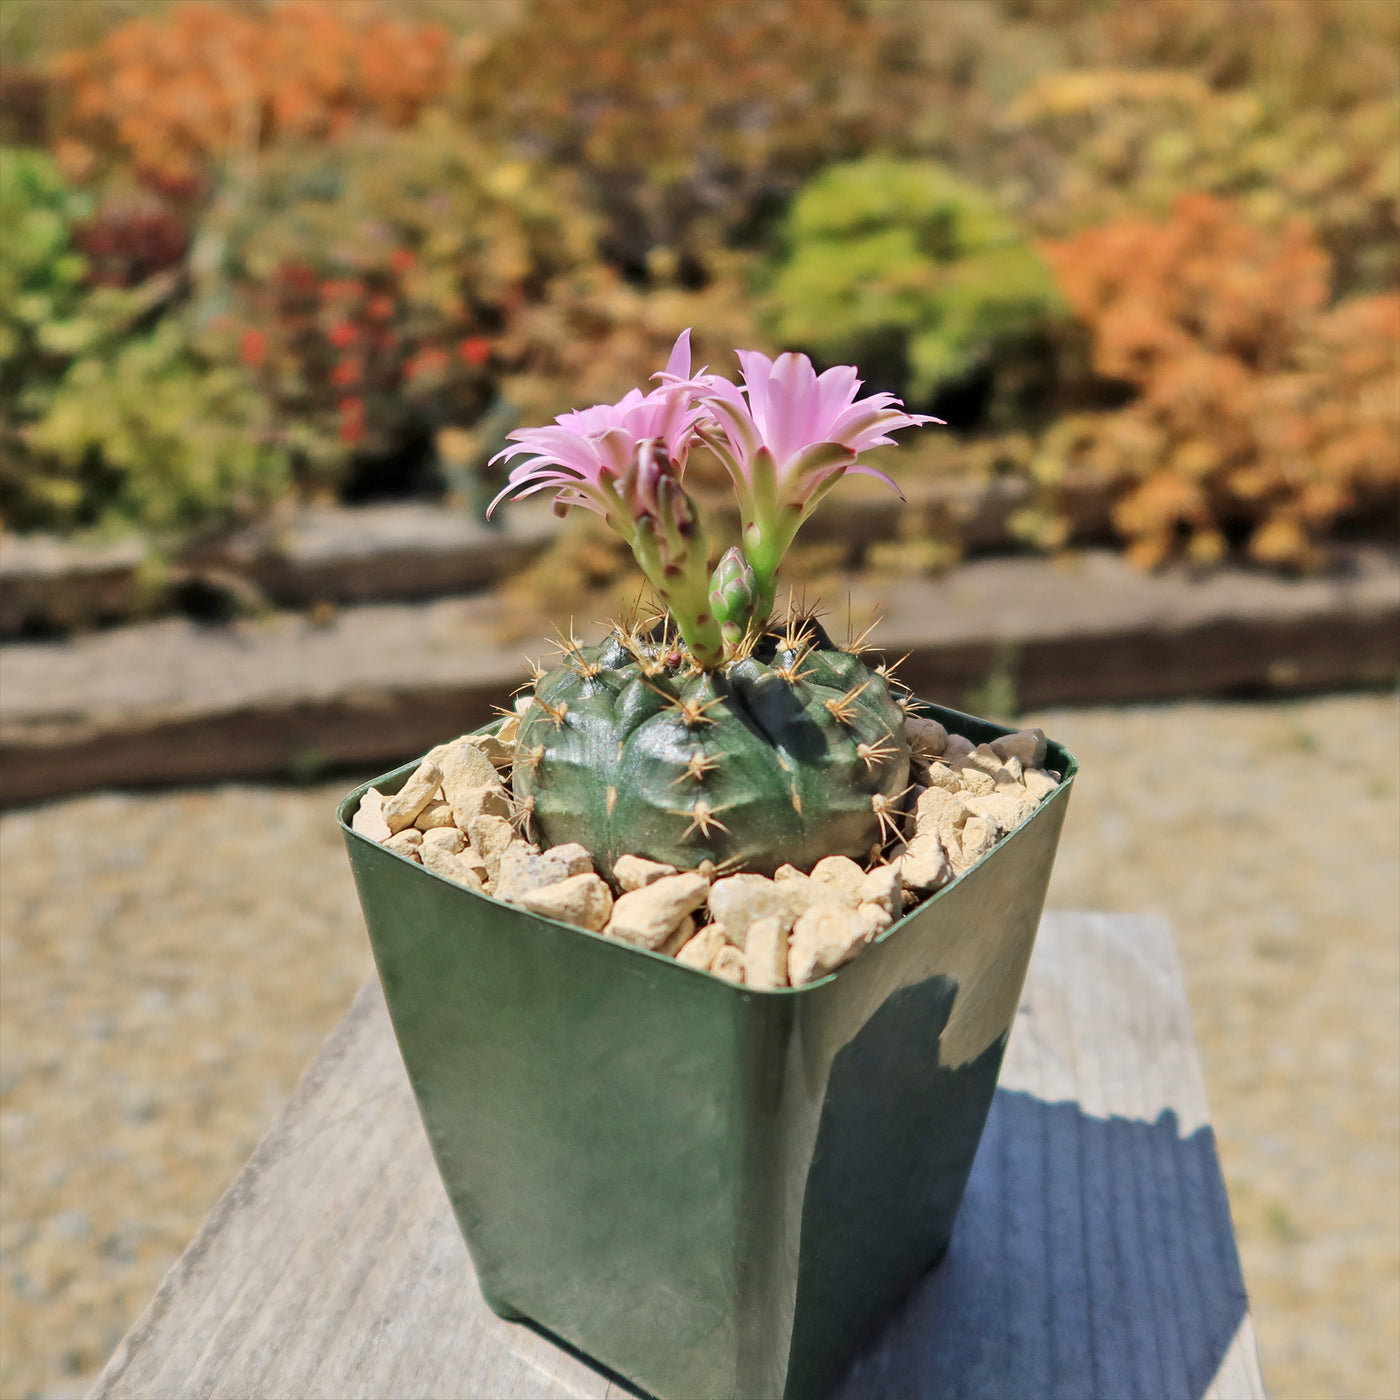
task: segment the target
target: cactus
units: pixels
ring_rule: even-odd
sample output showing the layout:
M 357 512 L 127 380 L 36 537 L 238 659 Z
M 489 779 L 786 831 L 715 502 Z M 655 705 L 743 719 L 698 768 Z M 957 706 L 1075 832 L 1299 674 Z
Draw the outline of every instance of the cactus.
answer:
M 703 861 L 770 875 L 784 861 L 806 868 L 832 853 L 863 859 L 884 841 L 888 811 L 908 781 L 909 757 L 902 709 L 883 676 L 831 642 L 815 621 L 794 618 L 782 635 L 769 632 L 717 670 L 695 667 L 668 629 L 650 638 L 619 626 L 596 648 L 567 643 L 564 664 L 539 680 L 520 727 L 512 780 L 517 801 L 548 844 L 579 841 L 592 852 L 601 870 L 627 852 L 691 869 Z
M 679 339 L 657 390 L 559 417 L 552 427 L 520 430 L 502 458 L 526 455 L 497 499 L 555 487 L 557 507 L 594 509 L 628 542 L 663 607 L 655 624 L 617 623 L 599 647 L 561 638 L 562 665 L 536 677 L 531 703 L 523 707 L 513 767 L 513 789 L 522 818 L 546 844 L 581 842 L 605 872 L 626 852 L 690 869 L 703 863 L 770 874 L 783 862 L 806 867 L 834 853 L 863 859 L 882 844 L 908 779 L 910 759 L 902 707 L 883 668 L 871 669 L 859 657 L 859 641 L 839 650 L 815 621 L 790 609 L 782 630 L 770 626 L 776 567 L 803 520 L 846 470 L 864 471 L 858 456 L 892 430 L 932 420 L 905 414 L 888 393 L 860 399 L 853 367 L 837 367 L 818 377 L 805 356 L 740 353 L 745 387 L 705 373 L 690 377 L 688 332 Z M 728 551 L 710 574 L 708 535 L 681 480 L 690 447 L 699 441 L 715 452 L 733 480 L 740 507 L 743 544 Z

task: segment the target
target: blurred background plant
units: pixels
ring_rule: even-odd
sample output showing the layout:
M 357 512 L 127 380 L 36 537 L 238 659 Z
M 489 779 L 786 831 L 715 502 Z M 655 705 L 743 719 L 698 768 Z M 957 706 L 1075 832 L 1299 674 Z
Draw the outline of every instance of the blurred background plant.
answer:
M 1112 519 L 1134 561 L 1149 568 L 1181 555 L 1198 564 L 1216 564 L 1238 545 L 1257 562 L 1303 568 L 1321 562 L 1320 543 L 1339 523 L 1384 511 L 1400 460 L 1400 295 L 1386 292 L 1333 304 L 1329 258 L 1302 217 L 1276 230 L 1251 222 L 1237 205 L 1199 194 L 1181 197 L 1167 221 L 1127 215 L 1044 247 L 1071 302 L 1092 334 L 1094 370 L 1138 391 L 1130 405 L 1110 413 L 1068 415 L 1046 433 L 1031 472 L 1054 495 L 1073 474 L 1099 480 L 1112 494 Z
M 786 256 L 777 264 L 771 284 L 771 331 L 776 342 L 807 350 L 826 363 L 856 361 L 870 380 L 896 388 L 910 403 L 941 408 L 936 391 L 983 373 L 985 380 L 972 413 L 991 426 L 1007 426 L 1043 412 L 1057 368 L 1057 335 L 1066 310 L 1049 267 L 1019 227 L 976 187 L 933 162 L 872 156 L 828 167 L 798 191 L 785 224 Z
M 696 364 L 733 374 L 732 346 L 804 349 L 949 420 L 886 461 L 908 491 L 904 506 L 875 483 L 811 526 L 784 565 L 790 582 L 838 606 L 858 573 L 892 596 L 911 575 L 952 569 L 962 552 L 1118 546 L 1141 568 L 1322 570 L 1355 538 L 1394 544 L 1400 482 L 1400 4 L 1379 0 L 0 0 L 0 548 L 18 560 L 125 561 L 137 582 L 20 623 L 63 656 L 51 633 L 167 607 L 218 620 L 273 606 L 250 559 L 309 539 L 314 588 L 328 537 L 378 587 L 354 551 L 379 529 L 422 530 L 429 501 L 477 515 L 500 482 L 486 462 L 512 428 L 620 395 L 661 365 L 678 331 L 692 325 Z M 265 1081 L 283 1094 L 365 969 L 307 983 L 347 947 L 333 848 L 303 859 L 330 794 L 290 805 L 269 835 L 256 788 L 149 800 L 144 835 L 118 807 L 51 804 L 18 818 L 4 954 L 25 943 L 48 980 L 16 978 L 4 1089 L 0 1299 L 0 1394 L 60 1397 L 86 1388 L 264 1124 L 264 1109 L 230 1110 L 272 1031 L 285 1038 Z M 1233 709 L 1056 718 L 1097 752 L 1100 792 L 1142 796 L 1139 813 L 1088 803 L 1083 850 L 1126 908 L 1142 906 L 1144 869 L 1180 899 L 1206 1051 L 1230 1088 L 1222 1123 L 1251 1123 L 1260 1173 L 1230 1182 L 1274 1394 L 1395 1395 L 1394 1246 L 1332 1168 L 1339 1141 L 1380 1181 L 1387 1059 L 1352 1024 L 1393 963 L 1390 851 L 1346 872 L 1356 916 L 1337 912 L 1338 862 L 1395 826 L 1383 759 L 1395 716 L 1368 697 L 1321 702 L 1304 729 L 1282 708 L 1244 749 L 1252 721 Z M 482 605 L 502 634 L 537 639 L 541 616 L 596 618 L 636 597 L 630 552 L 586 511 L 555 534 L 499 542 L 514 571 Z M 187 1030 L 145 1052 L 165 1117 L 113 1086 L 134 1055 L 122 1026 L 167 1024 L 147 1001 L 166 985 L 186 1027 L 210 1024 L 205 987 L 227 994 L 223 1059 Z M 1261 842 L 1249 812 L 1291 812 L 1276 796 L 1322 756 L 1335 819 Z M 1190 799 L 1164 844 L 1161 784 L 1137 781 L 1169 751 L 1187 756 L 1176 781 Z M 992 712 L 1016 705 L 1016 654 L 1007 644 L 977 697 Z M 294 878 L 265 880 L 269 918 L 249 916 L 245 863 Z M 303 592 L 298 628 L 333 628 L 337 605 Z M 1299 1023 L 1314 1028 L 1292 1079 L 1274 1053 Z M 1291 1233 L 1324 1183 L 1346 1206 Z M 1199 796 L 1237 768 L 1248 808 Z M 690 483 L 724 497 L 722 473 L 697 451 Z M 1241 1042 L 1241 1017 L 1272 996 L 1276 1018 Z M 1181 835 L 1214 870 L 1182 879 Z M 94 1101 L 117 1125 L 92 1155 Z M 410 497 L 417 508 L 367 513 L 349 507 Z M 305 748 L 288 765 L 304 777 L 321 759 Z
M 0 512 L 8 529 L 135 528 L 173 540 L 299 502 L 442 495 L 477 509 L 491 486 L 483 464 L 513 425 L 617 395 L 646 375 L 680 328 L 694 324 L 697 359 L 725 369 L 729 345 L 797 346 L 941 412 L 953 428 L 920 469 L 973 483 L 1014 477 L 1034 492 L 1003 546 L 1067 547 L 1081 538 L 1069 497 L 1089 487 L 1111 501 L 1113 530 L 1140 564 L 1246 557 L 1262 565 L 1319 566 L 1329 540 L 1400 499 L 1388 381 L 1394 294 L 1400 285 L 1400 9 L 1384 0 L 946 0 L 933 12 L 923 0 L 720 0 L 684 7 L 620 0 L 8 0 L 0 24 L 5 235 L 0 257 Z M 957 552 L 915 522 L 886 562 L 943 568 Z M 1217 373 L 1247 388 L 1216 418 L 1192 385 Z M 1124 357 L 1123 325 L 1171 326 L 1147 356 Z M 1226 305 L 1237 318 L 1224 342 L 1199 318 Z

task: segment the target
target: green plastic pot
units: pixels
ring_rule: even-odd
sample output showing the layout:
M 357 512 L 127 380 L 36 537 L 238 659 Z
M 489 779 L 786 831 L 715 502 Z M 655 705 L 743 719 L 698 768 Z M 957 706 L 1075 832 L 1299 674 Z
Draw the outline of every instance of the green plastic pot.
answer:
M 1053 742 L 1047 763 L 1065 777 L 1030 819 L 958 879 L 904 916 L 837 973 L 800 989 L 752 990 L 470 891 L 353 832 L 348 824 L 365 787 L 341 802 L 340 817 L 389 1012 L 429 1139 L 488 1304 L 502 1316 L 529 1319 L 657 1397 L 818 1397 L 921 1275 L 943 1256 L 989 1108 L 1032 948 L 1076 763 Z M 933 705 L 922 711 L 979 743 L 1012 731 Z M 393 792 L 414 764 L 374 781 Z

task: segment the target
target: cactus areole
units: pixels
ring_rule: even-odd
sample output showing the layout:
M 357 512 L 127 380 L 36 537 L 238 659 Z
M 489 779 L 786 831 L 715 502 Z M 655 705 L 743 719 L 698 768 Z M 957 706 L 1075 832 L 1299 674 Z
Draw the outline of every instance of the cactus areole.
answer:
M 790 610 L 780 625 L 773 622 L 777 567 L 804 520 L 845 472 L 889 477 L 859 463 L 861 452 L 892 442 L 889 431 L 939 420 L 908 414 L 888 392 L 860 398 L 855 368 L 841 365 L 817 375 L 806 356 L 738 351 L 744 385 L 690 369 L 689 332 L 683 333 L 653 391 L 633 390 L 619 402 L 561 415 L 552 426 L 518 431 L 500 459 L 521 458 L 497 500 L 554 488 L 560 513 L 578 505 L 596 511 L 630 545 L 659 602 L 658 616 L 616 624 L 599 647 L 564 640 L 561 666 L 539 677 L 521 722 L 513 771 L 514 794 L 546 843 L 582 842 L 604 870 L 626 852 L 692 869 L 703 862 L 770 875 L 783 862 L 805 868 L 831 854 L 863 858 L 883 842 L 910 770 L 901 689 L 860 659 L 858 643 L 839 649 L 814 620 Z M 711 567 L 711 538 L 682 481 L 688 454 L 697 443 L 710 448 L 728 473 L 741 511 L 741 542 Z

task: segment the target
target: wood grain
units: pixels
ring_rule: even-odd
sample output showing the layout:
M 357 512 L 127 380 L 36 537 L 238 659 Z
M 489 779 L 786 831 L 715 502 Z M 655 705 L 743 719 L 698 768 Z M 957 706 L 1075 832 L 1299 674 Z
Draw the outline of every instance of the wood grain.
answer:
M 479 725 L 526 676 L 521 653 L 538 648 L 533 626 L 521 643 L 507 634 L 501 600 L 481 594 L 420 603 L 347 606 L 326 620 L 289 614 L 213 628 L 174 618 L 77 637 L 64 644 L 17 642 L 0 647 L 3 712 L 0 716 L 0 805 L 11 806 L 105 786 L 220 780 L 308 772 L 317 765 L 351 766 L 366 774 L 405 762 L 448 735 Z M 876 640 L 893 656 L 910 653 L 900 675 L 918 694 L 981 713 L 980 692 L 993 677 L 1027 708 L 1250 693 L 1300 693 L 1360 684 L 1391 685 L 1400 661 L 1400 555 L 1358 547 L 1347 571 L 1324 577 L 1282 579 L 1240 568 L 1222 568 L 1203 578 L 1179 571 L 1144 576 L 1110 553 L 1089 550 L 1069 561 L 1024 558 L 975 560 L 939 579 L 882 580 L 858 573 L 830 586 L 829 599 L 848 598 L 852 618 L 885 612 Z M 840 637 L 845 619 L 839 605 L 830 621 Z
M 845 1400 L 1044 1396 L 1224 1400 L 1265 1395 L 1180 975 L 1166 923 L 1149 917 L 1046 915 L 995 1103 L 948 1256 L 920 1285 L 853 1367 L 837 1392 Z M 625 1396 L 637 1392 L 532 1329 L 500 1321 L 486 1308 L 428 1151 L 377 986 L 365 987 L 273 1128 L 105 1368 L 91 1397 L 218 1398 Z

